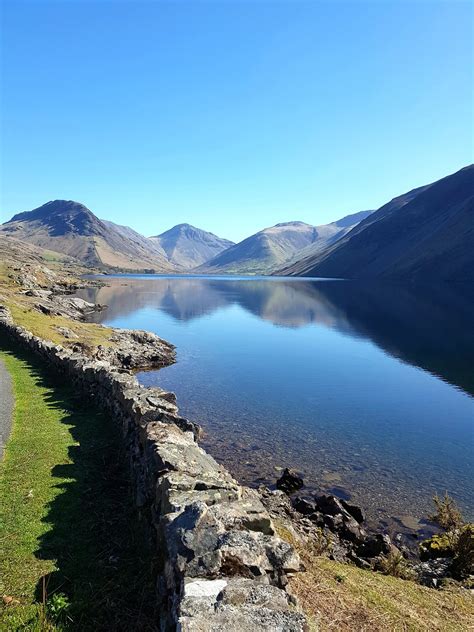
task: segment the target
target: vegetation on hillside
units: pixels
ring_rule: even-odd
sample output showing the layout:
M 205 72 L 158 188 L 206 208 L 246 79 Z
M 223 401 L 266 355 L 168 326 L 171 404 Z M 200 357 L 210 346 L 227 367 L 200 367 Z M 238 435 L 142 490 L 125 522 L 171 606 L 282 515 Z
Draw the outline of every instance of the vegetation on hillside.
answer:
M 322 632 L 384 632 L 388 630 L 395 632 L 464 632 L 469 630 L 474 617 L 474 601 L 470 592 L 449 581 L 441 590 L 429 588 L 411 581 L 331 560 L 321 554 L 321 547 L 311 547 L 294 536 L 285 525 L 279 524 L 277 528 L 280 535 L 293 544 L 299 553 L 306 570 L 302 573 L 297 573 L 290 581 L 290 587 L 308 616 L 311 630 Z

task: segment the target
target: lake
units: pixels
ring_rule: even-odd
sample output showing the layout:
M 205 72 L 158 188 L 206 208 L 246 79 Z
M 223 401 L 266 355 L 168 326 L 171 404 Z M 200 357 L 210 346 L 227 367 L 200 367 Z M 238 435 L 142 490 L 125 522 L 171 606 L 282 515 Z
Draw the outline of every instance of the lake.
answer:
M 423 520 L 431 511 L 433 493 L 453 495 L 468 517 L 474 517 L 474 288 L 466 286 L 413 287 L 408 285 L 286 278 L 117 275 L 101 277 L 108 286 L 82 291 L 81 296 L 109 307 L 94 318 L 107 325 L 151 330 L 177 346 L 177 364 L 162 370 L 139 373 L 140 382 L 176 392 L 181 414 L 201 424 L 206 432 L 202 444 L 244 484 L 274 484 L 283 467 L 292 467 L 303 473 L 306 490 L 333 492 L 365 507 L 371 525 L 400 531 L 425 530 Z

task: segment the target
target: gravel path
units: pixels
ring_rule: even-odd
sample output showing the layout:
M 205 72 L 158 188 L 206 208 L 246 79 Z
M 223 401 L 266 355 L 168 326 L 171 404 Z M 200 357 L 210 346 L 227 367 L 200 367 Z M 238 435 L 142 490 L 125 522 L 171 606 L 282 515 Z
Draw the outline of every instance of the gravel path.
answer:
M 11 378 L 2 360 L 0 358 L 0 459 L 3 458 L 4 447 L 10 434 L 13 408 L 13 398 Z

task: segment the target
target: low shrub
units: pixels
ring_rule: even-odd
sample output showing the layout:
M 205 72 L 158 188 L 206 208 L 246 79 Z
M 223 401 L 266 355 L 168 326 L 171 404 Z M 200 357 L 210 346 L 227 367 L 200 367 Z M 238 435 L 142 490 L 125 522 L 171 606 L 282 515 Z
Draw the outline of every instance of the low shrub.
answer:
M 435 558 L 446 557 L 452 557 L 454 554 L 455 539 L 452 533 L 444 533 L 435 535 L 428 539 L 421 542 L 419 548 L 421 561 L 424 561 Z
M 446 492 L 444 498 L 440 498 L 437 494 L 434 496 L 433 501 L 436 507 L 436 512 L 429 518 L 438 525 L 446 531 L 451 531 L 460 528 L 464 523 L 462 515 L 454 500 Z
M 396 551 L 391 551 L 388 555 L 379 557 L 376 566 L 376 570 L 378 570 L 384 574 L 403 579 L 416 579 L 416 573 L 400 552 Z
M 474 573 L 474 524 L 470 523 L 466 525 L 459 531 L 454 548 L 454 557 L 452 567 L 453 576 L 460 579 L 464 579 Z

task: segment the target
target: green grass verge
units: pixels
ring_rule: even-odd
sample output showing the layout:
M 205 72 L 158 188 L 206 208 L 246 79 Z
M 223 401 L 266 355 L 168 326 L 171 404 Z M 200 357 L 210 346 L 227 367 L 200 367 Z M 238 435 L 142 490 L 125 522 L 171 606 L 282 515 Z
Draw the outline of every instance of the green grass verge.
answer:
M 136 523 L 125 460 L 121 450 L 120 428 L 106 415 L 84 403 L 79 395 L 30 355 L 25 353 L 0 336 L 0 355 L 12 376 L 15 404 L 12 432 L 0 468 L 0 589 L 5 601 L 0 617 L 0 630 L 153 630 L 158 629 L 155 604 L 152 557 L 145 544 L 146 539 Z

